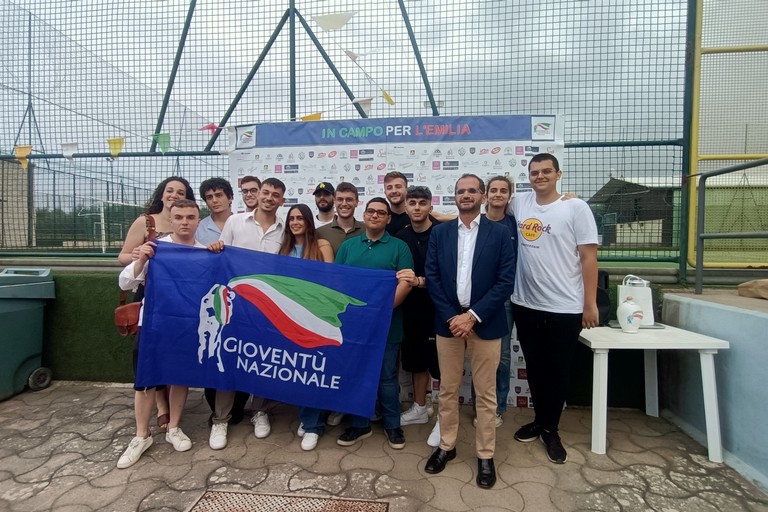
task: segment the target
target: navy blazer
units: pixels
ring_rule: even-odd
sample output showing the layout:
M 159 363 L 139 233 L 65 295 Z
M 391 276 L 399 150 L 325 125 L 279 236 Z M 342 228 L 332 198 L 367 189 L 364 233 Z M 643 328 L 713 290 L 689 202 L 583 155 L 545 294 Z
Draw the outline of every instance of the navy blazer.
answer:
M 504 303 L 512 294 L 514 287 L 516 264 L 516 253 L 506 226 L 489 220 L 481 215 L 472 266 L 472 287 L 470 307 L 482 320 L 474 325 L 474 330 L 481 339 L 492 339 L 499 338 L 509 333 L 512 327 L 507 325 Z M 434 227 L 430 236 L 425 269 L 426 283 L 429 293 L 435 305 L 435 327 L 437 334 L 446 337 L 452 337 L 448 324 L 449 319 L 462 312 L 456 289 L 458 241 L 458 220 L 439 224 Z

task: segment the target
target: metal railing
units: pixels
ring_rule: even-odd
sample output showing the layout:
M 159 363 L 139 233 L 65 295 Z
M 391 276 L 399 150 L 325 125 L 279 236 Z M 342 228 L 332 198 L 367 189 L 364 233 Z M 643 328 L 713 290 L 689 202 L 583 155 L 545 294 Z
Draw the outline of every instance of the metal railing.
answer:
M 704 233 L 706 192 L 706 180 L 711 177 L 718 176 L 761 166 L 768 165 L 768 158 L 761 159 L 717 170 L 699 174 L 697 210 L 696 237 L 696 258 L 695 281 L 695 294 L 701 294 L 703 283 L 704 249 L 704 240 L 709 239 L 751 239 L 768 238 L 768 232 L 748 232 L 726 233 Z

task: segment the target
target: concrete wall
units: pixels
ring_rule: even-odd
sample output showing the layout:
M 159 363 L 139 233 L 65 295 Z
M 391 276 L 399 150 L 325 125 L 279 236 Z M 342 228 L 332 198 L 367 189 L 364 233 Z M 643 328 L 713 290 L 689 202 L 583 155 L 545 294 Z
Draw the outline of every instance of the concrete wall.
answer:
M 715 356 L 716 374 L 723 445 L 725 452 L 725 462 L 768 489 L 768 441 L 766 437 L 768 416 L 768 313 L 748 310 L 682 295 L 666 294 L 664 298 L 663 322 L 688 330 L 729 341 L 731 349 L 722 351 Z M 698 351 L 660 351 L 660 388 L 662 415 L 679 426 L 694 438 L 706 445 L 706 433 Z

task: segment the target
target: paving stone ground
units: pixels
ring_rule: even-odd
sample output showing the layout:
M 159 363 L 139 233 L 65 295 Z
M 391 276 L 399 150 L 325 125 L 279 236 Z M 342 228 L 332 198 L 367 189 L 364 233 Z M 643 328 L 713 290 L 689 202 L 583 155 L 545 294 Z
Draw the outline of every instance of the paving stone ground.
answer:
M 129 386 L 75 382 L 57 382 L 44 391 L 23 393 L 0 403 L 0 511 L 185 511 L 208 489 L 233 490 L 307 496 L 329 496 L 387 501 L 391 511 L 649 511 L 768 511 L 768 496 L 727 465 L 710 463 L 706 449 L 664 419 L 648 417 L 638 410 L 609 410 L 607 455 L 596 455 L 590 451 L 591 410 L 587 408 L 568 408 L 564 413 L 560 431 L 569 455 L 566 465 L 550 464 L 540 442 L 520 443 L 513 440 L 515 430 L 532 419 L 532 410 L 510 408 L 498 432 L 496 458 L 498 481 L 493 490 L 480 490 L 475 484 L 476 465 L 471 407 L 463 408 L 457 456 L 440 475 L 427 475 L 423 468 L 432 450 L 425 443 L 433 424 L 405 426 L 407 444 L 403 450 L 392 450 L 380 425 L 374 425 L 374 435 L 354 447 L 341 447 L 335 443 L 345 424 L 329 429 L 312 452 L 302 452 L 296 432 L 298 420 L 295 408 L 281 405 L 272 417 L 272 433 L 267 439 L 255 439 L 249 419 L 229 428 L 229 446 L 218 452 L 208 448 L 208 409 L 200 390 L 191 390 L 181 426 L 193 441 L 192 450 L 177 454 L 161 435 L 155 432 L 153 445 L 135 466 L 120 471 L 115 463 L 133 435 L 133 391 Z

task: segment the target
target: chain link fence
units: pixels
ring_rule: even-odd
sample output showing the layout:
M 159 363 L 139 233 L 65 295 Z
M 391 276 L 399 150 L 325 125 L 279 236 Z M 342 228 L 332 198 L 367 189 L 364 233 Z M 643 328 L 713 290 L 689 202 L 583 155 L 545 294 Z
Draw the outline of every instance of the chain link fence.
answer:
M 325 119 L 356 119 L 361 115 L 344 88 L 355 98 L 372 97 L 370 117 L 521 114 L 543 112 L 563 114 L 567 126 L 563 190 L 575 192 L 591 203 L 603 240 L 600 258 L 677 259 L 679 254 L 683 152 L 687 2 L 679 0 L 564 1 L 411 0 L 355 3 L 313 0 L 277 1 L 114 1 L 0 0 L 0 12 L 5 28 L 0 36 L 0 124 L 1 192 L 0 253 L 114 252 L 156 185 L 168 175 L 182 175 L 196 188 L 205 178 L 228 175 L 227 157 L 218 154 L 226 142 L 203 126 L 290 121 L 314 113 Z M 13 157 L 17 145 L 32 145 L 30 165 L 26 172 Z M 123 136 L 125 145 L 118 159 L 111 158 L 106 139 Z M 170 133 L 170 144 L 165 155 L 152 138 L 155 133 Z M 329 14 L 350 16 L 339 29 L 329 29 Z M 78 143 L 75 159 L 62 158 L 64 143 Z

